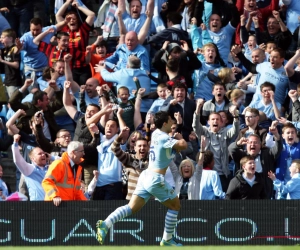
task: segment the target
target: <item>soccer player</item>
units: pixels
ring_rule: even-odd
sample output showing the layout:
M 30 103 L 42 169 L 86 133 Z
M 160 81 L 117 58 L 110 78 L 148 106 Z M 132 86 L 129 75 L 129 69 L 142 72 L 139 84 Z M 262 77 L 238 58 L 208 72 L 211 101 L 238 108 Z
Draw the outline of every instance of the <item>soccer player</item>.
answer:
M 172 234 L 176 225 L 178 213 L 180 208 L 180 202 L 173 189 L 165 180 L 165 174 L 168 166 L 172 159 L 173 152 L 187 149 L 187 142 L 183 139 L 181 134 L 175 133 L 174 137 L 169 137 L 168 133 L 170 133 L 173 122 L 167 112 L 160 111 L 154 115 L 154 123 L 157 129 L 153 133 L 150 147 L 149 160 L 149 165 L 147 170 L 143 171 L 139 178 L 137 185 L 129 204 L 118 208 L 103 221 L 99 220 L 96 225 L 97 229 L 96 238 L 101 245 L 104 241 L 109 228 L 118 221 L 139 211 L 146 203 L 153 194 L 160 202 L 168 208 L 168 209 L 165 219 L 165 226 L 162 240 L 160 244 L 162 246 L 181 246 L 181 244 L 174 241 Z

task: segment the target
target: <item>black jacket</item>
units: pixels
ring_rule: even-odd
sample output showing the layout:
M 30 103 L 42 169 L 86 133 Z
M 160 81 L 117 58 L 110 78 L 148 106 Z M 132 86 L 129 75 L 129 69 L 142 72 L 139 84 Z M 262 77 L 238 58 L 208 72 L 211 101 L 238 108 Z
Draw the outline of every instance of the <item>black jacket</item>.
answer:
M 264 184 L 261 175 L 257 173 L 255 173 L 255 178 L 252 188 L 247 182 L 242 175 L 244 171 L 245 170 L 240 170 L 234 178 L 230 181 L 228 189 L 226 193 L 226 199 L 230 200 L 235 199 L 243 199 L 241 200 L 250 199 L 266 199 L 266 196 L 264 188 Z
M 22 103 L 23 95 L 19 90 L 16 90 L 12 95 L 10 98 L 9 102 L 12 109 L 16 112 L 18 111 L 16 110 L 23 109 L 26 113 L 26 115 L 22 116 L 18 119 L 17 126 L 18 128 L 28 134 L 31 134 L 31 129 L 29 123 L 30 120 L 35 113 L 41 110 L 41 109 L 30 102 L 28 102 Z M 55 117 L 54 112 L 59 109 L 60 109 L 63 104 L 62 103 L 62 95 L 63 95 L 62 91 L 58 91 L 57 93 L 56 91 L 56 98 L 48 107 L 47 111 L 43 111 L 44 119 L 47 121 L 51 135 L 52 142 L 53 141 L 55 141 L 56 137 L 56 133 L 58 132 L 59 128 L 55 120 Z
M 181 54 L 179 66 L 179 70 L 178 75 L 183 76 L 184 76 L 186 83 L 188 87 L 189 88 L 193 86 L 192 75 L 194 71 L 194 70 L 199 69 L 202 65 L 195 54 L 191 51 L 189 50 L 186 52 L 182 52 Z M 165 51 L 164 50 L 160 50 L 158 51 L 157 51 L 153 59 L 152 60 L 153 67 L 158 71 L 158 78 L 164 82 L 166 83 L 169 79 L 167 74 L 166 71 L 166 66 L 167 62 L 164 58 Z
M 192 48 L 192 44 L 187 31 L 184 31 L 184 30 L 172 27 L 165 29 L 156 34 L 149 37 L 147 39 L 145 42 L 146 44 L 153 43 L 154 43 L 159 46 L 160 49 L 165 41 L 169 41 L 171 43 L 176 43 L 180 44 L 180 40 L 184 40 L 188 42 L 189 47 Z
M 262 32 L 260 35 L 261 40 L 257 40 L 257 44 L 265 43 L 265 44 L 270 41 L 274 41 L 278 48 L 280 48 L 283 50 L 288 50 L 289 47 L 292 41 L 292 35 L 290 31 L 288 30 L 284 32 L 279 31 L 276 35 L 272 36 L 266 31 Z
M 273 182 L 268 176 L 268 172 L 270 171 L 275 172 L 276 166 L 276 161 L 279 156 L 281 153 L 283 146 L 282 141 L 275 141 L 275 145 L 271 148 L 261 148 L 260 159 L 263 171 L 260 175 L 261 175 L 265 186 L 265 190 L 266 194 L 269 199 L 272 197 L 273 193 Z M 236 169 L 241 169 L 240 162 L 241 158 L 242 158 L 247 155 L 247 154 L 246 150 L 245 152 L 242 147 L 237 146 L 236 142 L 233 142 L 228 148 L 230 156 L 232 157 L 235 163 Z

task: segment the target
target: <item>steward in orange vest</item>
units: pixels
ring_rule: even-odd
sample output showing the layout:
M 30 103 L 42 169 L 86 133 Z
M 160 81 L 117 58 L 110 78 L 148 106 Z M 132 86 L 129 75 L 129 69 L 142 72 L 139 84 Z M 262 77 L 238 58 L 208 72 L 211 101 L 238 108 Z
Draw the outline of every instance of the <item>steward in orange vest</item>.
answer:
M 80 163 L 84 160 L 81 158 L 84 154 L 83 146 L 75 150 L 70 153 L 70 155 L 66 152 L 63 153 L 61 159 L 55 161 L 51 163 L 44 179 L 42 182 L 42 186 L 45 192 L 45 201 L 53 201 L 54 205 L 58 206 L 62 200 L 87 200 L 84 194 L 81 190 L 81 179 L 83 171 L 82 167 L 75 162 Z M 72 166 L 70 160 L 72 160 Z M 78 149 L 82 148 L 82 150 Z

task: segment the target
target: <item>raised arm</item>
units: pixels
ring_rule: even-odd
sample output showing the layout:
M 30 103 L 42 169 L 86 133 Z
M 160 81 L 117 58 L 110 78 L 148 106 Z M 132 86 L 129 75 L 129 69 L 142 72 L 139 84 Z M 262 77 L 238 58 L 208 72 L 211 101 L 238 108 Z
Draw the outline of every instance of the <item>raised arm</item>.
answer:
M 204 135 L 206 129 L 201 125 L 200 120 L 200 112 L 202 107 L 204 103 L 204 100 L 202 99 L 198 99 L 197 102 L 196 109 L 194 113 L 193 122 L 192 127 L 193 125 L 193 129 L 198 137 L 199 138 L 202 136 L 200 135 Z
M 145 93 L 145 89 L 144 88 L 140 88 L 138 91 L 137 97 L 135 103 L 134 120 L 134 127 L 136 128 L 142 123 L 142 119 L 140 109 L 142 98 L 143 94 Z
M 231 15 L 232 17 L 230 21 L 231 26 L 235 28 L 237 27 L 240 21 L 240 15 L 238 10 L 235 4 L 234 4 L 232 0 L 226 0 L 230 9 Z
M 23 94 L 28 88 L 32 83 L 34 81 L 31 79 L 27 79 L 22 87 L 18 90 L 13 93 L 9 100 L 11 107 L 15 112 L 19 109 L 22 109 L 26 111 L 28 108 L 28 106 L 27 106 L 21 102 L 23 98 Z
M 241 62 L 248 71 L 254 74 L 255 74 L 259 73 L 256 71 L 256 65 L 251 62 L 246 58 L 242 52 L 241 47 L 237 45 L 233 46 L 233 47 L 231 51 L 239 58 Z
M 38 111 L 34 116 L 34 120 L 33 124 L 35 137 L 36 137 L 36 141 L 41 148 L 43 150 L 48 153 L 52 153 L 51 152 L 54 146 L 45 136 L 43 130 L 42 121 L 42 117 Z
M 121 35 L 125 36 L 127 32 L 128 32 L 126 28 L 123 20 L 122 15 L 123 14 L 121 10 L 118 10 L 117 14 L 118 18 L 118 22 L 120 37 Z M 120 0 L 119 1 L 120 3 Z
M 114 154 L 122 164 L 125 167 L 129 165 L 131 161 L 131 157 L 129 153 L 123 151 L 120 146 L 121 143 L 126 141 L 127 136 L 128 137 L 130 130 L 128 127 L 124 127 L 123 129 L 120 129 L 120 134 L 119 132 L 118 138 L 117 136 L 112 144 L 111 149 Z
M 138 35 L 138 39 L 140 44 L 143 45 L 143 44 L 146 39 L 146 38 L 148 35 L 152 20 L 153 14 L 153 12 L 151 15 L 150 11 L 147 10 L 145 13 L 147 16 L 146 20 L 139 32 Z
M 273 91 L 269 91 L 270 96 L 273 107 L 273 109 L 276 119 L 277 119 L 281 117 L 281 113 L 278 108 L 276 104 L 275 97 L 275 93 Z
M 233 126 L 229 129 L 228 130 L 226 134 L 228 139 L 233 138 L 238 135 L 239 129 L 239 113 L 236 106 L 235 107 L 234 105 L 229 108 L 229 111 L 234 118 L 233 122 Z
M 281 32 L 286 32 L 288 30 L 286 26 L 280 17 L 280 15 L 278 11 L 274 10 L 273 9 L 272 13 L 275 18 L 278 22 L 281 30 Z
M 64 21 L 64 15 L 66 11 L 73 1 L 74 0 L 66 0 L 66 2 L 61 6 L 56 14 L 56 19 L 57 23 L 59 23 L 63 21 Z
M 85 7 L 79 5 L 79 3 L 75 0 L 74 2 L 73 0 L 72 6 L 76 8 L 86 15 L 87 16 L 85 22 L 91 26 L 93 25 L 95 18 L 95 13 L 87 8 L 83 8 Z
M 73 120 L 75 116 L 77 111 L 75 107 L 73 105 L 70 90 L 71 82 L 67 81 L 65 81 L 64 86 L 63 99 L 63 103 L 66 110 L 69 115 Z
M 248 33 L 249 31 L 246 26 L 246 17 L 243 15 L 241 15 L 240 18 L 241 27 L 240 28 L 241 36 L 241 40 L 242 44 L 243 44 L 247 43 L 249 37 L 249 33 Z
M 15 126 L 15 124 L 17 120 L 20 116 L 25 116 L 26 114 L 26 112 L 24 110 L 20 109 L 18 110 L 14 113 L 14 114 L 6 123 L 6 128 L 12 132 L 14 134 L 18 134 L 20 130 Z
M 101 110 L 96 113 L 91 117 L 86 119 L 86 125 L 88 126 L 94 123 L 95 124 L 97 124 L 101 118 L 103 116 L 107 114 L 110 114 L 112 112 L 112 108 L 113 104 L 109 104 L 105 106 L 101 108 Z
M 123 111 L 124 113 L 123 109 L 119 107 L 117 111 L 117 118 L 119 122 L 120 130 L 121 130 L 126 127 L 126 124 L 122 117 Z
M 295 53 L 295 54 L 287 63 L 284 68 L 285 68 L 288 78 L 289 77 L 293 76 L 295 72 L 294 67 L 294 66 L 296 62 L 300 57 L 300 49 L 298 49 Z
M 126 7 L 125 0 L 118 0 L 118 8 L 119 10 L 123 15 L 126 11 Z
M 20 152 L 19 148 L 19 144 L 18 144 L 21 137 L 21 136 L 17 134 L 15 135 L 14 136 L 14 144 L 13 142 L 12 148 L 13 160 L 16 165 L 22 174 L 24 174 L 24 176 L 28 176 L 33 172 L 34 168 L 35 167 L 31 164 L 27 163 L 21 155 Z
M 68 81 L 72 84 L 70 86 L 73 93 L 75 93 L 79 92 L 80 88 L 80 87 L 77 82 L 74 81 L 70 65 L 72 59 L 72 55 L 71 54 L 67 54 L 64 56 L 65 66 L 65 73 L 66 81 Z
M 54 26 L 56 26 L 56 30 L 57 32 L 61 30 L 65 25 L 67 25 L 70 20 L 71 19 L 64 19 L 63 21 L 59 22 Z
M 39 45 L 40 43 L 48 34 L 53 33 L 55 32 L 54 28 L 49 28 L 49 29 L 43 32 L 34 38 L 33 41 L 34 44 Z

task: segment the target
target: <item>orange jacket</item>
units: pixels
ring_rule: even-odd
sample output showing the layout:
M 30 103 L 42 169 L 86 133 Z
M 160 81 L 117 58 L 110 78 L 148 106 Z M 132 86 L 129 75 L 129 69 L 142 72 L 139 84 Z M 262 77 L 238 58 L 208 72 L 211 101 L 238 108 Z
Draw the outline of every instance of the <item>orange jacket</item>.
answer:
M 74 177 L 73 170 L 70 166 L 70 161 L 67 152 L 64 152 L 61 159 L 55 161 L 50 165 L 45 177 L 42 182 L 42 186 L 45 192 L 45 201 L 53 200 L 54 197 L 59 197 L 63 200 L 87 200 L 83 193 L 80 189 L 81 185 L 81 178 L 83 170 L 79 164 L 77 171 L 75 180 Z

